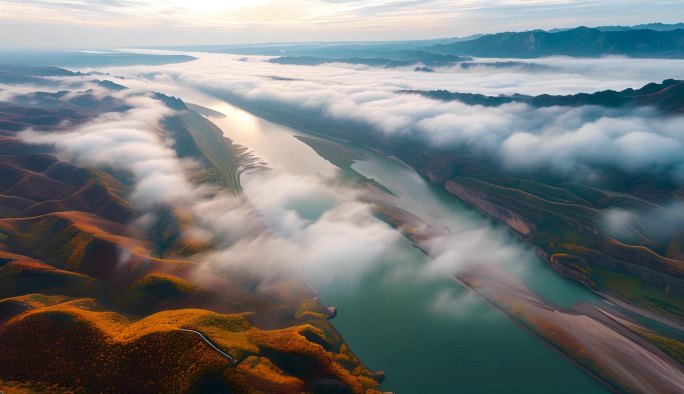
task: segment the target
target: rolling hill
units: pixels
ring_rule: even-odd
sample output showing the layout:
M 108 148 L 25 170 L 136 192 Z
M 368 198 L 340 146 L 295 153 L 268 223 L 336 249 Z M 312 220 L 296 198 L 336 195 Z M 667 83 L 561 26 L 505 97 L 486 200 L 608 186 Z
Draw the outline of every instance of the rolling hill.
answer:
M 256 291 L 236 278 L 215 273 L 211 282 L 198 283 L 194 274 L 197 263 L 191 255 L 212 245 L 195 245 L 192 240 L 178 235 L 193 222 L 179 205 L 156 206 L 157 221 L 150 228 L 140 227 L 134 220 L 142 215 L 128 200 L 131 193 L 131 174 L 85 167 L 57 158 L 52 145 L 29 145 L 18 137 L 19 131 L 32 127 L 44 133 L 61 133 L 65 128 L 86 123 L 102 113 L 127 110 L 116 97 L 85 92 L 22 94 L 0 104 L 0 349 L 0 392 L 129 392 L 375 393 L 383 375 L 368 370 L 350 350 L 328 320 L 330 315 L 313 292 L 300 283 L 282 283 L 287 298 Z M 212 184 L 239 190 L 234 177 L 246 151 L 223 137 L 215 126 L 176 99 L 157 94 L 156 98 L 175 111 L 165 122 L 164 131 L 182 144 L 176 146 L 180 157 L 196 159 L 199 164 L 192 179 L 198 186 Z M 24 73 L 31 84 L 43 77 Z M 102 84 L 115 93 L 119 85 Z

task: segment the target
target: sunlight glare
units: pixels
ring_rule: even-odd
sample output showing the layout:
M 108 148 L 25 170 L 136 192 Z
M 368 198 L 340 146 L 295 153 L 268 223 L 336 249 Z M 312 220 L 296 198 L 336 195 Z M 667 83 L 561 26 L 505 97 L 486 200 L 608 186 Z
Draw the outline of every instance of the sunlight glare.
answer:
M 232 0 L 228 1 L 206 0 L 170 0 L 171 5 L 185 10 L 190 12 L 202 14 L 213 14 L 217 13 L 237 10 L 257 6 L 265 2 L 262 0 Z

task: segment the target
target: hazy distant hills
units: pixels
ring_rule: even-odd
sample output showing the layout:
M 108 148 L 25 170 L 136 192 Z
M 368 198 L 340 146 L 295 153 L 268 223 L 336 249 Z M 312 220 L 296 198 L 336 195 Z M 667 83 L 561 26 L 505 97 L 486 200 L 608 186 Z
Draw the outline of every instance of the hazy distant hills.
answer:
M 2 68 L 0 72 L 5 73 L 27 66 L 73 67 L 77 68 L 86 67 L 127 66 L 140 65 L 161 65 L 185 62 L 196 60 L 196 58 L 188 55 L 171 55 L 141 54 L 122 52 L 99 52 L 77 51 L 43 51 L 21 50 L 0 50 L 0 64 Z
M 643 58 L 684 58 L 684 23 L 670 24 L 652 23 L 634 26 L 602 26 L 593 28 L 585 27 L 517 32 L 505 32 L 493 34 L 428 40 L 398 41 L 278 43 L 231 45 L 151 47 L 151 49 L 179 50 L 247 55 L 276 56 L 285 58 L 275 63 L 315 65 L 332 62 L 339 62 L 387 67 L 419 63 L 429 66 L 444 65 L 443 59 L 434 59 L 440 55 L 509 58 L 535 58 L 551 56 L 587 57 L 620 56 Z
M 466 37 L 455 37 L 424 40 L 390 41 L 366 41 L 279 43 L 245 44 L 225 45 L 196 45 L 174 46 L 162 46 L 148 47 L 154 49 L 233 54 L 267 56 L 294 56 L 328 58 L 367 57 L 380 58 L 389 58 L 393 60 L 407 60 L 406 57 L 413 51 L 420 51 L 424 48 L 435 45 L 443 45 L 470 40 L 483 36 L 479 34 Z
M 603 31 L 616 31 L 639 30 L 646 29 L 650 30 L 663 31 L 668 31 L 680 29 L 684 29 L 684 23 L 669 24 L 659 23 L 650 23 L 646 24 L 642 24 L 633 26 L 622 26 L 618 25 L 612 26 L 599 26 L 594 28 Z M 561 28 L 557 29 L 553 29 L 547 31 L 553 33 L 564 31 L 572 30 L 572 28 Z
M 639 89 L 628 89 L 621 91 L 608 90 L 592 93 L 584 93 L 569 95 L 550 95 L 546 94 L 535 96 L 522 95 L 518 94 L 512 95 L 488 96 L 479 94 L 450 92 L 444 90 L 430 91 L 403 91 L 403 93 L 416 93 L 428 97 L 445 101 L 460 101 L 469 105 L 480 105 L 489 107 L 498 106 L 509 103 L 526 103 L 535 107 L 566 106 L 573 107 L 587 105 L 594 105 L 613 108 L 625 107 L 652 106 L 668 114 L 684 114 L 684 81 L 674 80 L 666 80 L 661 83 L 650 83 Z
M 456 63 L 471 61 L 473 58 L 453 55 L 444 55 L 421 51 L 412 51 L 406 50 L 384 54 L 388 57 L 362 57 L 334 58 L 303 56 L 283 56 L 269 60 L 269 62 L 279 64 L 304 65 L 318 65 L 332 63 L 342 63 L 377 67 L 392 68 L 410 66 L 419 63 L 429 67 L 447 66 Z
M 57 81 L 51 81 L 43 77 L 60 77 L 82 75 L 81 73 L 77 73 L 55 67 L 35 66 L 2 65 L 0 68 L 0 84 L 12 84 L 39 83 L 47 86 L 57 84 Z
M 684 58 L 684 30 L 680 29 L 665 31 L 650 30 L 646 29 L 619 31 L 603 31 L 596 28 L 579 27 L 574 29 L 552 33 L 544 31 L 510 32 L 487 35 L 473 40 L 433 46 L 425 49 L 443 54 L 488 57 L 534 58 L 550 56 L 594 57 L 613 55 L 647 58 Z

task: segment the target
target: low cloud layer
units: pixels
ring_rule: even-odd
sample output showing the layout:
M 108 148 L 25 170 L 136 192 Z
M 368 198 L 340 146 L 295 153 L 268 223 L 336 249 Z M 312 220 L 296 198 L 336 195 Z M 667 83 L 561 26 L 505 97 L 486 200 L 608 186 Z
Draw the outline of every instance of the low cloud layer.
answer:
M 388 281 L 429 281 L 458 273 L 472 264 L 503 264 L 527 258 L 523 249 L 513 244 L 483 223 L 464 221 L 451 236 L 434 239 L 430 245 L 431 259 L 422 266 L 411 266 L 408 272 L 399 272 L 408 266 L 394 263 L 410 259 L 397 245 L 405 241 L 399 233 L 375 217 L 370 205 L 361 201 L 359 191 L 341 185 L 334 174 L 311 176 L 293 174 L 276 170 L 259 172 L 243 178 L 244 196 L 237 197 L 210 186 L 197 186 L 188 180 L 198 164 L 178 157 L 160 122 L 174 113 L 150 94 L 148 84 L 126 79 L 131 89 L 114 93 L 97 88 L 92 92 L 97 95 L 112 94 L 132 108 L 125 112 L 105 113 L 89 122 L 58 133 L 45 133 L 31 129 L 19 134 L 27 142 L 54 145 L 62 158 L 89 166 L 114 169 L 131 174 L 133 182 L 131 200 L 138 209 L 146 213 L 159 204 L 177 204 L 187 208 L 197 220 L 186 236 L 212 242 L 217 248 L 194 258 L 203 263 L 198 277 L 218 271 L 245 274 L 265 289 L 281 280 L 297 279 L 305 281 L 314 287 L 335 287 L 345 291 L 353 289 L 360 279 L 382 267 L 388 268 Z M 176 83 L 172 78 L 155 78 L 154 88 Z M 443 306 L 452 303 L 442 294 L 435 302 Z M 138 223 L 150 223 L 149 214 L 145 214 Z M 65 86 L 75 83 L 72 77 L 64 81 Z
M 196 261 L 203 262 L 203 270 L 237 272 L 250 275 L 265 287 L 280 280 L 301 279 L 314 286 L 332 285 L 352 287 L 358 278 L 381 263 L 391 261 L 386 257 L 401 236 L 387 225 L 374 217 L 369 205 L 359 202 L 355 191 L 338 186 L 333 180 L 268 171 L 251 176 L 243 186 L 249 196 L 234 196 L 215 187 L 195 185 L 189 181 L 189 175 L 197 163 L 179 159 L 159 122 L 174 112 L 161 102 L 149 96 L 131 92 L 117 93 L 121 100 L 133 108 L 125 112 L 103 114 L 92 121 L 68 131 L 51 133 L 29 130 L 19 134 L 28 143 L 53 144 L 63 159 L 89 166 L 122 170 L 132 175 L 134 184 L 131 199 L 136 208 L 146 213 L 159 204 L 177 204 L 189 209 L 196 219 L 195 227 L 186 235 L 212 242 L 218 246 L 211 252 L 195 257 Z M 141 218 L 140 223 L 150 222 L 147 214 Z
M 238 207 L 226 205 L 225 197 L 202 204 L 196 211 L 215 234 L 229 233 L 236 236 L 221 248 L 202 257 L 206 267 L 215 270 L 235 271 L 249 275 L 267 285 L 282 279 L 295 278 L 303 279 L 313 287 L 328 286 L 353 287 L 358 279 L 381 264 L 385 264 L 400 238 L 398 233 L 374 217 L 370 206 L 358 201 L 355 191 L 331 184 L 321 178 L 269 171 L 250 176 L 243 186 L 250 203 Z M 244 231 L 254 219 L 265 224 L 267 229 L 257 232 Z M 248 212 L 259 212 L 259 218 L 248 217 Z
M 485 317 L 481 313 L 480 303 L 481 301 L 476 295 L 468 291 L 458 291 L 455 289 L 448 289 L 439 292 L 431 307 L 433 311 L 443 316 L 450 316 L 456 318 L 481 318 Z M 470 317 L 469 315 L 474 313 L 479 313 Z
M 113 74 L 127 76 L 121 82 L 132 89 L 119 93 L 133 109 L 123 114 L 107 114 L 58 138 L 28 131 L 24 137 L 35 142 L 55 142 L 64 156 L 92 165 L 122 167 L 132 172 L 136 181 L 133 200 L 141 209 L 161 202 L 186 203 L 199 220 L 193 235 L 210 239 L 221 247 L 201 258 L 208 268 L 249 272 L 266 284 L 285 278 L 301 278 L 316 286 L 339 285 L 353 287 L 358 278 L 393 259 L 394 245 L 401 240 L 398 233 L 373 217 L 370 207 L 360 201 L 355 193 L 324 177 L 295 175 L 273 170 L 245 181 L 246 198 L 226 195 L 215 189 L 193 187 L 185 175 L 196 164 L 178 159 L 158 124 L 168 112 L 157 100 L 140 95 L 151 90 L 182 97 L 189 101 L 209 96 L 237 96 L 255 103 L 276 105 L 298 112 L 356 124 L 396 138 L 414 138 L 441 147 L 468 148 L 477 153 L 497 158 L 502 166 L 512 171 L 537 171 L 540 167 L 564 176 L 591 176 L 596 166 L 611 166 L 628 172 L 667 171 L 675 181 L 684 181 L 683 118 L 663 118 L 649 107 L 631 111 L 593 107 L 535 109 L 521 103 L 491 108 L 431 100 L 421 96 L 395 93 L 402 89 L 445 89 L 492 94 L 520 92 L 525 93 L 563 93 L 642 85 L 651 77 L 645 72 L 654 65 L 645 60 L 611 59 L 603 66 L 593 61 L 546 59 L 540 62 L 554 65 L 559 71 L 529 74 L 522 71 L 478 69 L 439 74 L 415 73 L 411 71 L 327 66 L 310 67 L 273 65 L 256 56 L 245 63 L 237 56 L 196 54 L 201 60 L 184 64 L 159 67 L 133 67 L 108 70 Z M 507 263 L 528 260 L 529 253 L 485 224 L 473 222 L 454 230 L 453 236 L 434 240 L 431 246 L 432 259 L 414 274 L 426 280 L 460 272 L 472 264 L 502 264 L 515 273 L 516 267 Z M 675 61 L 661 66 L 663 77 L 679 77 Z M 619 68 L 622 79 L 611 80 L 608 75 Z M 437 305 L 449 304 L 450 295 L 442 295 Z M 560 82 L 549 87 L 548 78 L 556 78 Z
M 658 206 L 653 206 L 649 208 L 633 209 L 628 210 L 616 208 L 610 209 L 605 212 L 603 225 L 607 232 L 617 238 L 626 242 L 640 241 L 644 237 L 666 245 L 674 242 L 674 252 L 681 254 L 681 251 L 677 251 L 677 239 L 681 239 L 684 226 L 684 203 L 680 200 L 670 200 Z
M 170 147 L 171 141 L 166 140 L 158 122 L 172 113 L 164 104 L 157 100 L 146 96 L 132 96 L 123 98 L 124 103 L 133 108 L 123 113 L 107 113 L 71 131 L 47 134 L 31 130 L 20 133 L 20 137 L 29 143 L 44 144 L 54 143 L 65 159 L 95 167 L 105 167 L 130 171 L 135 179 L 135 185 L 131 199 L 139 209 L 146 210 L 160 203 L 177 203 L 184 200 L 191 201 L 198 196 L 196 189 L 183 176 L 186 167 L 193 164 L 178 159 L 174 150 Z
M 179 91 L 178 84 L 219 96 L 236 96 L 253 103 L 275 106 L 298 112 L 303 116 L 323 118 L 369 128 L 395 138 L 415 138 L 428 145 L 457 149 L 467 148 L 473 152 L 498 160 L 502 167 L 517 173 L 549 171 L 562 176 L 591 179 L 597 168 L 611 168 L 634 174 L 657 172 L 669 173 L 675 182 L 684 182 L 684 138 L 680 132 L 684 127 L 684 117 L 664 117 L 654 109 L 644 108 L 629 110 L 594 107 L 564 107 L 534 108 L 525 104 L 515 103 L 494 107 L 471 106 L 458 102 L 442 102 L 415 95 L 397 94 L 397 90 L 410 89 L 432 90 L 437 89 L 493 95 L 518 93 L 531 94 L 564 94 L 641 86 L 655 79 L 684 78 L 683 61 L 608 58 L 604 59 L 542 59 L 534 62 L 552 67 L 556 71 L 538 72 L 477 68 L 446 73 L 417 73 L 407 70 L 391 70 L 366 67 L 354 68 L 331 65 L 311 66 L 276 65 L 264 61 L 263 57 L 253 57 L 247 62 L 239 61 L 239 57 L 227 55 L 196 54 L 201 60 L 156 71 L 153 80 L 162 90 Z M 116 71 L 137 75 L 146 68 L 130 68 Z

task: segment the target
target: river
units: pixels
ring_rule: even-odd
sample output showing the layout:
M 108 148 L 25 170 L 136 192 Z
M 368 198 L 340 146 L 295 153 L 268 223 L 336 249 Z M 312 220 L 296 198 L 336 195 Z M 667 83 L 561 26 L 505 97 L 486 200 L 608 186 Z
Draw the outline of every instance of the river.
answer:
M 339 311 L 334 323 L 354 352 L 372 369 L 383 369 L 388 377 L 381 388 L 398 393 L 455 393 L 459 392 L 504 393 L 595 393 L 606 392 L 602 386 L 479 299 L 467 295 L 452 279 L 423 279 L 412 277 L 410 273 L 419 272 L 427 257 L 406 240 L 397 245 L 386 264 L 380 264 L 353 289 L 336 286 L 316 289 L 326 304 L 336 306 Z M 329 174 L 337 169 L 316 154 L 311 148 L 294 137 L 305 133 L 266 121 L 227 103 L 216 100 L 205 100 L 196 103 L 227 115 L 211 118 L 234 142 L 249 147 L 274 170 L 304 175 Z M 457 199 L 431 184 L 403 164 L 359 147 L 351 147 L 362 151 L 369 159 L 355 163 L 354 170 L 369 178 L 373 178 L 398 196 L 401 207 L 426 219 L 435 220 L 446 227 L 487 220 L 462 205 Z M 524 282 L 538 293 L 562 306 L 569 306 L 580 301 L 597 301 L 592 293 L 574 283 L 560 277 L 538 259 L 530 257 L 529 261 L 515 262 L 525 266 Z M 312 216 L 307 207 L 302 207 L 302 216 Z M 452 304 L 450 300 L 462 300 L 463 304 Z M 259 172 L 242 176 L 259 177 Z M 438 308 L 440 296 L 446 301 Z

